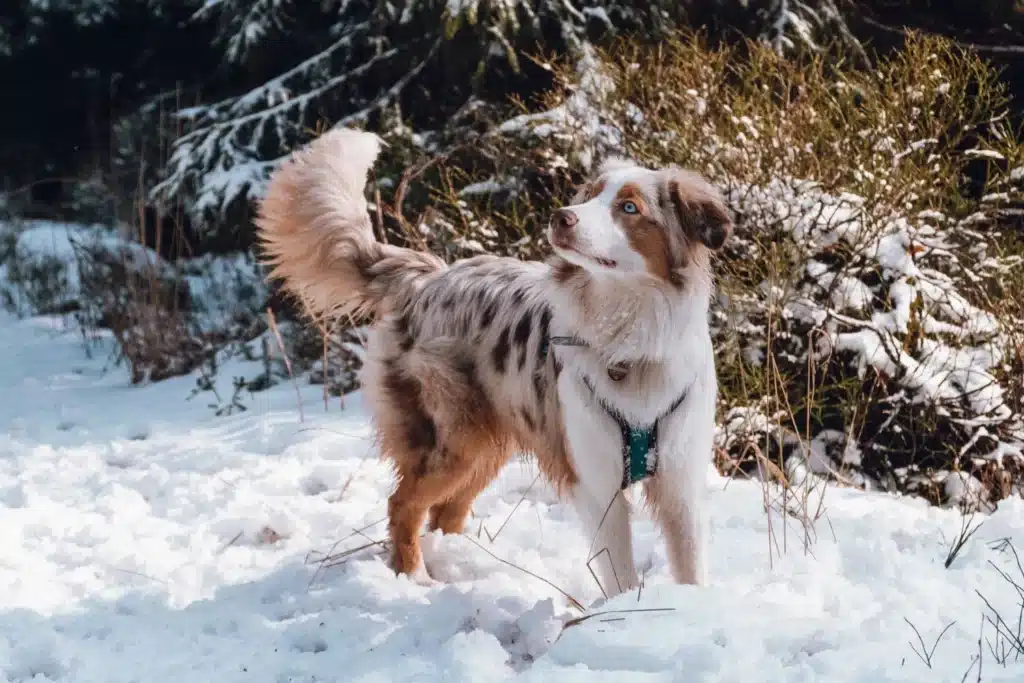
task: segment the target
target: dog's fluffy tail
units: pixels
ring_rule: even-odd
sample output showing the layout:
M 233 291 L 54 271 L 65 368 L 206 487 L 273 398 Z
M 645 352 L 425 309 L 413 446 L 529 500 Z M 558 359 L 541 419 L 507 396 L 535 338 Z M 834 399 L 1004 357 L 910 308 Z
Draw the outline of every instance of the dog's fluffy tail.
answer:
M 364 193 L 368 173 L 380 152 L 381 140 L 375 134 L 346 129 L 337 129 L 323 135 L 295 154 L 274 173 L 259 208 L 256 223 L 259 237 L 266 250 L 267 262 L 273 266 L 269 277 L 283 279 L 284 288 L 299 298 L 312 315 L 378 314 L 407 298 L 427 275 L 446 268 L 444 262 L 431 254 L 379 243 L 374 236 Z

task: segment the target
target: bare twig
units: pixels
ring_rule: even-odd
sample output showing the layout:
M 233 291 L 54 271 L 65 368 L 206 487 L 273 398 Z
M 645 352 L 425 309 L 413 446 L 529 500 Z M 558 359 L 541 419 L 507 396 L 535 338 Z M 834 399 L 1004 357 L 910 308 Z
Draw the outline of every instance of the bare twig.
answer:
M 926 666 L 930 669 L 932 668 L 932 659 L 936 648 L 941 639 L 945 634 L 956 622 L 951 622 L 945 626 L 936 638 L 930 650 L 928 649 L 924 642 L 922 635 L 914 624 L 904 617 L 904 621 L 911 627 L 917 637 L 921 650 L 919 651 L 912 641 L 910 644 L 912 649 Z
M 984 523 L 984 521 L 978 522 L 975 526 L 971 527 L 971 522 L 975 514 L 971 513 L 969 516 L 965 514 L 961 514 L 961 525 L 959 533 L 953 540 L 946 557 L 944 564 L 945 568 L 949 568 L 972 537 Z
M 566 598 L 572 606 L 582 612 L 586 610 L 579 601 L 568 593 L 547 579 L 536 574 L 510 561 L 501 558 L 478 542 L 470 536 L 464 536 L 470 541 L 494 559 L 506 565 L 516 569 L 530 576 L 543 582 L 558 592 Z

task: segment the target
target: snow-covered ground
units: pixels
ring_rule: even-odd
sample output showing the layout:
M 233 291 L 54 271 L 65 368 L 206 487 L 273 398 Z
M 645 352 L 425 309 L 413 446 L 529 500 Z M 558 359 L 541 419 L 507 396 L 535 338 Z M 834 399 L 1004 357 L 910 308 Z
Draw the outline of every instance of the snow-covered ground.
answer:
M 1024 666 L 989 622 L 980 592 L 1016 629 L 1021 595 L 997 570 L 1024 582 L 1005 539 L 1024 551 L 1024 502 L 1004 500 L 948 570 L 942 564 L 962 522 L 954 512 L 888 496 L 829 489 L 812 554 L 804 553 L 799 530 L 790 528 L 782 557 L 772 551 L 760 485 L 708 475 L 711 517 L 711 584 L 702 588 L 671 586 L 660 540 L 646 515 L 634 521 L 646 586 L 581 614 L 566 595 L 590 607 L 601 595 L 585 564 L 587 547 L 571 508 L 557 501 L 528 463 L 513 464 L 476 502 L 470 534 L 427 540 L 428 565 L 441 582 L 427 588 L 392 575 L 374 545 L 322 567 L 319 558 L 381 540 L 390 474 L 377 458 L 358 394 L 324 408 L 319 387 L 301 385 L 304 420 L 300 421 L 294 386 L 287 383 L 241 400 L 249 410 L 217 418 L 206 391 L 189 400 L 195 377 L 131 388 L 122 369 L 106 370 L 111 348 L 102 340 L 87 354 L 80 335 L 53 319 L 0 317 L 0 598 L 0 681 L 137 682 L 488 681 L 515 678 L 531 681 L 737 681 L 950 681 L 977 680 L 980 630 L 981 681 L 1022 681 Z M 231 378 L 261 373 L 260 365 L 231 361 L 221 369 L 221 396 L 231 396 Z M 783 520 L 771 521 L 781 551 Z

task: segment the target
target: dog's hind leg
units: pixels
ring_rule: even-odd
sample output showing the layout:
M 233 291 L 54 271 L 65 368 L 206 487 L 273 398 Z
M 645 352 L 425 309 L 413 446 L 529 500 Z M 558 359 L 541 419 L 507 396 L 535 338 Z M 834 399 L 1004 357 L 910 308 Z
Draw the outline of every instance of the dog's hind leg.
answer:
M 420 545 L 420 535 L 429 510 L 434 505 L 456 493 L 468 477 L 469 472 L 464 468 L 439 467 L 433 471 L 422 473 L 413 471 L 399 472 L 399 484 L 388 500 L 389 533 L 392 546 L 392 567 L 398 574 L 406 574 L 416 578 L 425 578 L 425 572 Z
M 374 397 L 376 420 L 383 453 L 394 462 L 399 482 L 388 504 L 390 534 L 393 545 L 393 567 L 398 573 L 417 574 L 424 572 L 419 535 L 429 511 L 437 505 L 438 509 L 432 516 L 432 526 L 448 531 L 460 528 L 475 497 L 489 482 L 508 458 L 495 413 L 480 385 L 471 355 L 455 340 L 434 340 L 421 343 L 395 359 L 370 366 L 380 380 L 370 384 L 370 394 Z
M 507 455 L 503 456 L 499 453 L 477 453 L 472 456 L 477 465 L 466 479 L 465 483 L 453 492 L 444 500 L 431 508 L 428 528 L 432 531 L 439 530 L 444 534 L 455 534 L 462 533 L 472 505 L 479 494 L 485 489 L 508 459 Z

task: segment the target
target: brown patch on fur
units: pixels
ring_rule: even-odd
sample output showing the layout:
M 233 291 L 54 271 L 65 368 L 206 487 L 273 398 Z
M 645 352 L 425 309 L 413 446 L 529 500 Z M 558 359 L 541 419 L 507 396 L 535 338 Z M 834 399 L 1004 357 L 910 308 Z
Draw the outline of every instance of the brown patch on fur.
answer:
M 582 203 L 590 200 L 599 195 L 605 189 L 606 183 L 603 179 L 598 178 L 587 182 L 581 187 L 572 199 L 571 204 L 577 204 Z
M 681 284 L 674 271 L 681 265 L 679 256 L 673 248 L 667 225 L 652 214 L 646 194 L 639 186 L 631 183 L 625 183 L 616 194 L 612 208 L 615 219 L 623 228 L 632 249 L 644 258 L 648 271 L 653 275 L 674 284 Z M 622 209 L 629 201 L 637 206 L 637 214 L 628 214 Z
M 708 182 L 694 174 L 674 168 L 670 173 L 666 186 L 671 205 L 688 238 L 699 242 L 709 249 L 716 250 L 723 246 L 732 233 L 732 218 L 720 195 Z
M 563 285 L 567 283 L 577 275 L 584 271 L 581 267 L 566 260 L 558 256 L 552 258 L 551 263 L 553 270 L 553 278 L 556 283 Z

